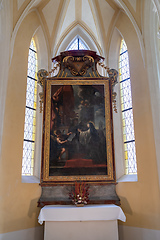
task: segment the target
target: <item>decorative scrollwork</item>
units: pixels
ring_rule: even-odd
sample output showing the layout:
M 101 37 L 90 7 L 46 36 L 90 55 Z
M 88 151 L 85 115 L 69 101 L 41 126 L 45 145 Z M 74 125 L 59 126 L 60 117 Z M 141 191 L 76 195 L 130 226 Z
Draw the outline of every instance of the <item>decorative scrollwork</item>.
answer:
M 116 92 L 112 92 L 112 96 L 113 108 L 116 113 L 117 113 L 116 100 L 116 96 L 117 96 Z
M 43 92 L 40 92 L 39 95 L 40 99 L 39 103 L 40 101 L 40 113 L 42 113 L 43 109 L 42 105 L 43 103 L 43 94 L 44 96 Z
M 115 91 L 114 93 L 114 86 L 118 83 L 117 79 L 118 75 L 118 72 L 114 69 L 108 69 L 107 71 L 110 78 L 111 83 L 112 87 L 112 96 L 113 108 L 116 113 L 117 113 L 116 100 L 116 95 L 117 95 Z
M 37 74 L 38 80 L 38 84 L 43 88 L 44 87 L 44 83 L 45 79 L 49 74 L 45 69 L 40 69 L 42 70 L 39 70 Z M 44 95 L 43 91 L 39 93 L 40 101 L 39 100 L 40 104 L 40 114 L 43 110 L 43 106 L 42 108 L 43 100 L 43 95 Z
M 59 66 L 60 68 L 60 63 L 57 63 L 55 67 L 54 65 L 54 68 L 49 71 L 48 76 L 51 76 L 52 73 L 53 75 Z
M 45 78 L 50 74 L 44 69 L 40 69 L 37 74 L 38 80 L 38 85 L 39 83 L 41 87 L 42 86 L 43 88 L 44 84 L 44 82 Z
M 108 69 L 108 71 L 107 71 L 111 80 L 112 88 L 118 83 L 117 79 L 118 75 L 118 72 L 114 69 Z
M 112 87 L 112 96 L 113 108 L 116 113 L 117 113 L 116 100 L 117 93 L 115 92 L 114 91 L 114 86 L 118 83 L 117 79 L 118 75 L 118 72 L 114 69 L 109 69 L 109 67 L 105 66 L 103 63 L 99 62 L 98 64 L 103 68 L 106 70 L 107 70 L 108 75 L 110 79 Z
M 88 68 L 92 67 L 94 62 L 94 58 L 90 56 L 86 55 L 82 57 L 80 57 L 66 56 L 63 60 L 63 66 L 64 68 L 68 68 L 73 76 L 82 76 L 86 74 Z

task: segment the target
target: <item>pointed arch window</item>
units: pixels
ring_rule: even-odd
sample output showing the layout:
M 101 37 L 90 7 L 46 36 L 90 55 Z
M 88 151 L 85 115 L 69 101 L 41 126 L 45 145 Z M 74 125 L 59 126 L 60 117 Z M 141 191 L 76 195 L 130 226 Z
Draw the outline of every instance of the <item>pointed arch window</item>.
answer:
M 122 114 L 123 134 L 124 149 L 125 163 L 125 173 L 128 174 L 133 174 L 137 173 L 136 153 L 135 146 L 134 124 L 133 117 L 132 103 L 131 84 L 130 78 L 129 59 L 128 52 L 126 43 L 125 43 L 124 39 L 122 39 L 120 48 L 119 65 L 119 72 L 120 88 L 121 106 Z
M 89 49 L 87 45 L 82 39 L 77 36 L 69 45 L 67 48 L 67 50 L 88 50 Z
M 32 38 L 29 49 L 28 62 L 27 82 L 26 99 L 25 119 L 24 130 L 23 152 L 22 169 L 22 175 L 28 176 L 32 176 L 33 175 L 34 161 L 35 143 L 36 123 L 36 113 L 37 93 L 37 68 L 38 70 L 37 61 L 37 54 L 35 42 L 33 38 Z

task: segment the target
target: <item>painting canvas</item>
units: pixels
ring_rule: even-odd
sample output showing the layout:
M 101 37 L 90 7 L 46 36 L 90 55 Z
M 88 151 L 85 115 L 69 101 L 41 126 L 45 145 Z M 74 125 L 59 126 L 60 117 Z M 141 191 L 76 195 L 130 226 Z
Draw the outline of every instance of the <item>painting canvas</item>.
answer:
M 93 81 L 57 81 L 48 81 L 46 91 L 45 138 L 44 150 L 45 160 L 45 169 L 44 174 L 48 180 L 55 180 L 55 181 L 67 179 L 71 180 L 76 179 L 88 179 L 92 180 L 98 177 L 99 178 L 109 176 L 113 168 L 112 150 L 111 127 L 110 117 L 109 84 L 104 81 L 96 83 Z

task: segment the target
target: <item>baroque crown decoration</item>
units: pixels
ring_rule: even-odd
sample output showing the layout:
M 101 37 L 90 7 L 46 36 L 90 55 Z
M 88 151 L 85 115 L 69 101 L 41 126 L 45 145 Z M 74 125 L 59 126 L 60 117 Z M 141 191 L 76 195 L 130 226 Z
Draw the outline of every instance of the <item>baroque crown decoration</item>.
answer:
M 103 69 L 107 70 L 107 74 L 111 83 L 112 89 L 112 96 L 113 108 L 115 112 L 117 112 L 116 103 L 116 92 L 114 92 L 114 87 L 117 83 L 118 72 L 114 69 L 111 69 L 104 65 L 101 61 L 104 61 L 104 58 L 96 54 L 96 52 L 87 50 L 73 50 L 69 51 L 61 52 L 62 53 L 51 60 L 55 63 L 56 61 L 55 67 L 48 72 L 44 69 L 39 70 L 37 74 L 38 78 L 38 82 L 43 89 L 45 79 L 46 79 L 56 72 L 55 71 L 59 68 L 58 74 L 54 77 L 66 78 L 67 77 L 79 77 L 98 78 L 103 77 L 98 73 L 97 68 L 97 62 Z M 39 93 L 40 99 L 40 112 L 42 112 L 43 95 L 43 91 Z

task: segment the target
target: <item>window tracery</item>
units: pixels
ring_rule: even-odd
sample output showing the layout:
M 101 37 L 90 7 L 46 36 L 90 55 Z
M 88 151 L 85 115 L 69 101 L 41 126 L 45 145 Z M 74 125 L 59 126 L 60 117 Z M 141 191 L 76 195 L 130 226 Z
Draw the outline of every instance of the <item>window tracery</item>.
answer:
M 68 50 L 89 50 L 88 46 L 87 45 L 82 39 L 77 36 L 70 44 L 67 49 Z
M 134 126 L 133 115 L 132 102 L 131 85 L 130 74 L 129 63 L 129 59 L 127 46 L 124 40 L 125 39 L 122 39 L 120 48 L 119 65 L 119 74 L 120 86 L 121 106 L 122 115 L 123 133 L 124 150 L 125 162 L 125 173 L 128 174 L 133 174 L 137 173 L 136 153 L 135 146 Z
M 38 70 L 37 61 L 37 54 L 35 42 L 33 38 L 32 37 L 31 43 L 29 48 L 28 63 L 27 81 L 26 100 L 25 118 L 24 131 L 23 151 L 22 170 L 22 175 L 28 176 L 32 176 L 33 175 L 34 161 L 35 141 L 36 125 L 36 114 L 37 94 L 37 68 Z

